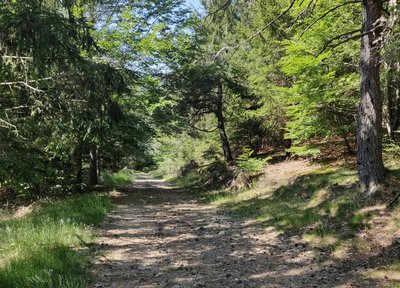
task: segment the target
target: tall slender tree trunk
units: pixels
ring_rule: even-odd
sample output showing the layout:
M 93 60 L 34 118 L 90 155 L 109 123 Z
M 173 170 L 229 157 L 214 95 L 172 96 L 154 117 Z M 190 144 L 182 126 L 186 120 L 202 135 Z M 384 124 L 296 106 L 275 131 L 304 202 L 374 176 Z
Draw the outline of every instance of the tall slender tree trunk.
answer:
M 222 84 L 219 80 L 218 85 L 215 114 L 218 122 L 218 128 L 220 136 L 222 146 L 225 160 L 229 163 L 233 162 L 233 158 L 225 128 L 225 122 L 223 114 L 223 89 Z
M 388 117 L 387 122 L 388 133 L 392 141 L 396 142 L 395 132 L 398 128 L 400 124 L 400 81 L 399 76 L 400 68 L 400 64 L 398 60 L 397 53 L 393 55 L 388 55 L 388 63 L 386 63 L 385 67 L 387 71 L 386 93 L 387 99 L 387 113 Z M 389 0 L 388 6 L 388 10 L 390 14 L 386 24 L 389 31 L 394 31 L 397 21 L 398 17 L 397 8 L 397 0 Z
M 400 71 L 400 62 L 395 62 L 393 63 L 386 63 L 385 67 L 387 71 L 386 82 L 386 93 L 387 105 L 386 109 L 387 115 L 386 125 L 387 127 L 387 131 L 392 141 L 396 142 L 395 136 L 395 132 L 398 128 L 400 123 L 400 81 L 397 75 Z
M 362 189 L 368 196 L 375 193 L 384 177 L 384 166 L 382 156 L 382 95 L 380 87 L 380 39 L 382 35 L 382 28 L 377 28 L 382 12 L 382 0 L 362 0 L 363 14 L 363 20 L 362 31 L 363 35 L 361 43 L 360 68 L 361 79 L 360 92 L 361 100 L 359 106 L 357 118 L 357 142 L 358 146 L 357 157 L 357 168 Z
M 97 173 L 98 181 L 102 181 L 101 172 L 101 161 L 100 152 L 98 148 L 97 150 Z
M 75 189 L 77 192 L 82 193 L 83 191 L 83 168 L 82 151 L 83 147 L 82 143 L 79 143 L 74 152 L 75 172 L 75 179 L 74 183 Z
M 98 164 L 97 149 L 96 145 L 93 145 L 90 150 L 90 163 L 89 180 L 89 184 L 90 186 L 94 186 L 98 184 Z

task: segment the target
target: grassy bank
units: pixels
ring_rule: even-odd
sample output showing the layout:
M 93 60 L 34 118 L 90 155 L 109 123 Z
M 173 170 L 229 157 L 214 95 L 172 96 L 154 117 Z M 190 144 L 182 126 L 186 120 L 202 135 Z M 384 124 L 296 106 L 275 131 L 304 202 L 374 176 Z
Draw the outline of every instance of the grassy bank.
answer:
M 365 278 L 384 281 L 391 287 L 400 287 L 400 272 L 398 258 L 400 254 L 399 244 L 400 230 L 400 207 L 388 208 L 387 204 L 391 194 L 384 194 L 372 199 L 365 200 L 359 190 L 355 169 L 346 166 L 338 167 L 330 167 L 306 163 L 299 161 L 292 161 L 269 166 L 260 180 L 253 188 L 235 192 L 229 191 L 206 193 L 204 197 L 226 213 L 249 220 L 264 227 L 272 228 L 277 232 L 293 235 L 297 235 L 308 245 L 318 251 L 327 251 L 330 257 L 323 261 L 334 261 L 339 263 L 350 263 L 351 266 L 358 267 L 363 263 L 363 271 Z M 398 170 L 391 173 L 396 174 Z
M 94 194 L 84 196 L 52 203 L 45 204 L 40 208 L 21 218 L 4 220 L 0 222 L 0 287 L 74 287 L 86 287 L 89 280 L 86 269 L 89 264 L 90 252 L 87 248 L 94 238 L 93 225 L 99 224 L 111 207 L 111 203 L 108 197 Z

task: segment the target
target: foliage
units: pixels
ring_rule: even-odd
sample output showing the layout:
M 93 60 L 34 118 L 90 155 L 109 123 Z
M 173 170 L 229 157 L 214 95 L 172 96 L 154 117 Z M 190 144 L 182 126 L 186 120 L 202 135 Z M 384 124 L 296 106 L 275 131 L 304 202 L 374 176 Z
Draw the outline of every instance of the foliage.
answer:
M 205 165 L 216 158 L 221 157 L 220 153 L 216 153 L 217 140 L 210 138 L 207 139 L 204 134 L 203 137 L 193 138 L 186 134 L 179 134 L 171 137 L 166 136 L 160 137 L 157 140 L 153 145 L 154 153 L 154 158 L 158 166 L 156 174 L 162 175 L 168 178 L 181 176 L 181 175 Z
M 399 145 L 398 145 L 394 143 L 389 143 L 384 146 L 384 151 L 389 154 L 397 158 L 398 157 L 400 156 L 400 149 Z
M 258 155 L 286 151 L 302 156 L 306 155 L 319 156 L 320 142 L 342 138 L 350 153 L 354 136 L 359 90 L 359 41 L 352 41 L 360 25 L 361 9 L 357 3 L 325 0 L 317 1 L 231 1 L 211 0 L 203 1 L 204 14 L 195 13 L 186 7 L 183 0 L 127 1 L 100 0 L 75 1 L 43 0 L 19 1 L 1 1 L 0 10 L 0 149 L 0 195 L 11 192 L 16 198 L 43 194 L 75 193 L 81 188 L 96 185 L 98 172 L 103 170 L 117 171 L 122 167 L 145 169 L 157 165 L 159 174 L 174 176 L 188 174 L 214 163 L 238 167 L 244 174 L 260 171 L 265 161 L 245 154 L 251 149 Z M 395 21 L 385 36 L 382 57 L 384 65 L 382 71 L 385 96 L 385 125 L 391 140 L 396 140 L 396 130 L 400 124 L 399 86 L 398 25 Z
M 104 172 L 102 184 L 103 185 L 107 187 L 113 187 L 117 185 L 120 185 L 132 183 L 135 179 L 133 171 L 127 169 L 123 169 L 118 172 L 114 173 L 107 172 L 105 174 Z
M 340 11 L 340 17 L 335 13 L 328 14 L 323 21 L 318 22 L 303 36 L 306 25 L 313 21 L 313 17 L 307 18 L 303 25 L 299 25 L 291 40 L 284 41 L 285 56 L 281 58 L 280 66 L 282 71 L 288 76 L 293 78 L 291 85 L 283 92 L 288 101 L 288 114 L 289 120 L 285 128 L 286 132 L 285 137 L 294 140 L 294 145 L 301 145 L 310 139 L 321 138 L 330 138 L 335 136 L 346 137 L 354 132 L 355 117 L 359 86 L 358 75 L 358 58 L 359 44 L 355 42 L 344 43 L 332 51 L 329 50 L 322 52 L 326 40 L 343 31 L 350 25 L 359 26 L 352 23 L 355 15 L 359 15 L 359 11 L 352 9 L 346 11 Z M 327 1 L 322 1 L 314 10 L 315 15 L 319 15 L 329 8 L 331 4 Z
M 266 165 L 268 160 L 269 160 L 273 159 L 270 157 L 262 159 L 254 158 L 251 157 L 254 152 L 250 148 L 246 147 L 245 149 L 244 147 L 242 154 L 238 157 L 237 158 L 237 165 L 241 172 L 248 173 L 256 173 L 261 171 Z
M 150 138 L 154 135 L 156 119 L 154 111 L 162 100 L 159 79 L 156 72 L 152 67 L 155 63 L 168 62 L 177 39 L 184 42 L 186 20 L 191 22 L 189 12 L 181 8 L 182 1 L 157 1 L 156 5 L 129 0 L 129 4 L 115 1 L 3 1 L 0 10 L 0 24 L 2 28 L 0 35 L 0 138 L 0 195 L 5 191 L 11 191 L 15 197 L 37 195 L 44 193 L 75 192 L 81 187 L 85 187 L 88 178 L 84 174 L 89 170 L 90 179 L 99 164 L 114 170 L 128 164 L 132 167 L 142 167 L 153 163 L 148 151 Z
M 49 203 L 22 218 L 0 221 L 0 227 L 3 232 L 0 236 L 1 245 L 0 250 L 1 259 L 0 278 L 0 287 L 87 287 L 88 281 L 86 270 L 89 264 L 87 251 L 81 249 L 93 242 L 94 236 L 91 226 L 100 223 L 107 212 L 112 207 L 107 197 L 95 194 L 91 194 L 83 197 L 79 197 L 54 203 Z

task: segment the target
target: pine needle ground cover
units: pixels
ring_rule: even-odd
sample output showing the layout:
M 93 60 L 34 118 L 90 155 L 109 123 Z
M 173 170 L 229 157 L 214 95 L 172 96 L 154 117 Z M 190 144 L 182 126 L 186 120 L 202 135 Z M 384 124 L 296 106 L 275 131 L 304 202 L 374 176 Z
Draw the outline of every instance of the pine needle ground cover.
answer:
M 291 161 L 268 166 L 263 177 L 253 188 L 239 191 L 222 191 L 205 194 L 205 199 L 215 204 L 222 212 L 251 221 L 266 228 L 266 234 L 273 230 L 286 235 L 299 235 L 304 244 L 315 249 L 315 261 L 333 261 L 339 266 L 358 271 L 364 279 L 378 280 L 387 282 L 389 287 L 400 287 L 400 271 L 399 267 L 400 247 L 400 206 L 388 207 L 388 200 L 392 195 L 381 195 L 367 201 L 360 195 L 356 171 L 350 167 L 343 166 L 333 167 L 312 164 L 302 161 Z M 388 173 L 396 176 L 399 172 L 395 170 Z
M 98 194 L 91 194 L 53 203 L 45 204 L 31 213 L 19 219 L 0 220 L 0 287 L 8 288 L 17 287 L 69 287 L 73 288 L 86 287 L 89 281 L 87 269 L 92 251 L 88 248 L 94 239 L 93 226 L 99 224 L 112 206 L 109 198 Z

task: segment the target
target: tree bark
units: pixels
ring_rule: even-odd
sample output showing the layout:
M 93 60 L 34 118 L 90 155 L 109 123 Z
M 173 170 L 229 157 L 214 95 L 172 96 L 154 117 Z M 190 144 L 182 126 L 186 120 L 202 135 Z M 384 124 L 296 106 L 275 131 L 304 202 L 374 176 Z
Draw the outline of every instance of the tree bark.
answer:
M 346 134 L 345 134 L 342 136 L 345 143 L 345 145 L 347 149 L 348 154 L 354 156 L 355 156 L 355 152 L 354 152 L 352 147 L 351 146 L 350 142 Z
M 98 148 L 97 151 L 97 173 L 98 181 L 100 181 L 101 183 L 102 179 L 101 172 L 102 174 L 101 167 L 101 163 L 100 152 Z
M 77 192 L 82 193 L 83 191 L 83 168 L 82 151 L 83 147 L 82 143 L 79 143 L 74 152 L 75 172 L 75 184 L 74 182 L 75 189 Z
M 399 72 L 400 64 L 399 62 L 392 63 L 386 64 L 387 75 L 386 84 L 387 109 L 387 131 L 392 141 L 396 142 L 395 136 L 395 132 L 398 128 L 400 123 L 400 82 L 397 76 Z
M 225 122 L 223 114 L 223 89 L 222 84 L 219 80 L 217 89 L 218 89 L 217 93 L 216 104 L 215 114 L 218 122 L 218 128 L 219 132 L 225 160 L 229 163 L 233 162 L 233 158 L 225 128 Z
M 292 146 L 292 139 L 284 139 L 284 145 L 286 153 L 286 159 L 290 159 L 292 155 L 293 154 L 289 151 L 288 151 Z
M 360 92 L 361 100 L 359 105 L 357 119 L 357 142 L 358 146 L 357 157 L 357 168 L 362 190 L 366 195 L 370 195 L 376 192 L 384 177 L 384 166 L 382 156 L 382 95 L 380 87 L 380 42 L 382 34 L 382 29 L 377 27 L 380 18 L 382 13 L 382 0 L 362 0 L 363 14 L 362 34 L 366 34 L 361 38 L 360 73 L 361 77 Z
M 97 147 L 94 145 L 93 145 L 90 150 L 90 162 L 89 181 L 89 185 L 92 187 L 98 184 L 98 166 L 97 151 Z

